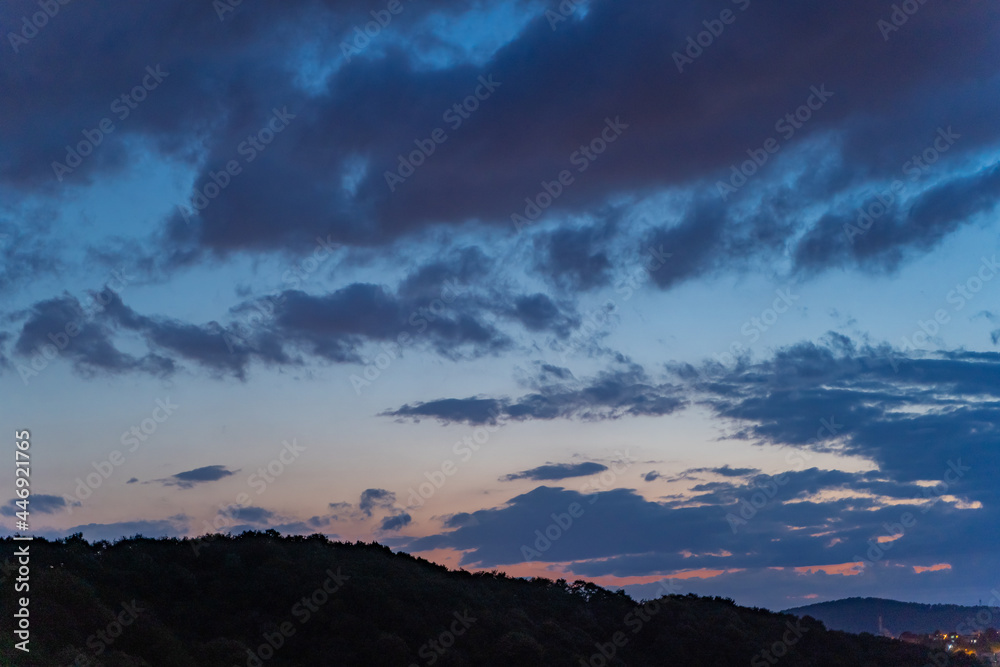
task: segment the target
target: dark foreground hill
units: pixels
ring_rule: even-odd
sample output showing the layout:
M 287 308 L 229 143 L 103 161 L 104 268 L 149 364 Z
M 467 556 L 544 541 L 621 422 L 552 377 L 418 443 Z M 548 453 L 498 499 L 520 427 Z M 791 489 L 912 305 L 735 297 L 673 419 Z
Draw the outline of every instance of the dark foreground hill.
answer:
M 880 615 L 885 628 L 896 635 L 906 632 L 925 634 L 938 630 L 950 633 L 970 634 L 988 627 L 1000 628 L 1000 612 L 995 608 L 983 606 L 966 606 L 939 604 L 932 605 L 897 601 L 888 599 L 855 597 L 788 609 L 784 612 L 801 616 L 808 615 L 822 621 L 828 628 L 858 633 L 863 632 L 877 633 Z
M 729 599 L 670 595 L 644 605 L 590 583 L 515 579 L 496 574 L 453 571 L 379 545 L 331 543 L 323 537 L 282 537 L 272 531 L 217 538 L 210 541 L 133 539 L 91 545 L 78 536 L 56 542 L 32 541 L 30 560 L 30 656 L 13 649 L 13 575 L 6 571 L 0 614 L 3 641 L 0 662 L 6 665 L 86 665 L 176 667 L 280 666 L 488 666 L 507 667 L 607 665 L 708 667 L 746 665 L 885 667 L 933 664 L 926 649 L 882 638 L 826 630 L 819 621 L 735 606 Z M 0 540 L 0 562 L 5 562 L 23 542 Z M 968 658 L 949 657 L 948 665 L 974 665 Z

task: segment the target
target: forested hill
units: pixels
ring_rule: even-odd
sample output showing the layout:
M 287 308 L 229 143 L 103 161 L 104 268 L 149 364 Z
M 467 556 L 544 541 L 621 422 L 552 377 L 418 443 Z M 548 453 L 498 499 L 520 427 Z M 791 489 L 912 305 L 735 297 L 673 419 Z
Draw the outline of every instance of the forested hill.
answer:
M 379 545 L 333 543 L 321 536 L 287 538 L 271 531 L 205 541 L 136 539 L 90 544 L 77 536 L 54 542 L 37 539 L 30 543 L 30 655 L 13 649 L 13 577 L 9 568 L 4 569 L 1 662 L 5 665 L 85 665 L 175 667 L 282 666 L 518 666 L 740 666 L 747 665 L 884 667 L 929 664 L 927 649 L 882 638 L 828 631 L 817 621 L 736 606 L 728 599 L 670 595 L 644 605 L 590 583 L 515 579 L 496 574 L 453 571 Z M 0 539 L 0 563 L 8 562 L 22 542 Z M 949 665 L 974 665 L 971 660 L 951 656 Z
M 1000 618 L 994 608 L 940 604 L 931 605 L 876 598 L 864 598 L 854 597 L 789 609 L 785 612 L 797 615 L 809 615 L 824 622 L 827 627 L 852 632 L 877 632 L 879 617 L 883 618 L 883 626 L 895 635 L 905 632 L 928 634 L 936 630 L 969 634 L 982 625 L 1000 628 Z

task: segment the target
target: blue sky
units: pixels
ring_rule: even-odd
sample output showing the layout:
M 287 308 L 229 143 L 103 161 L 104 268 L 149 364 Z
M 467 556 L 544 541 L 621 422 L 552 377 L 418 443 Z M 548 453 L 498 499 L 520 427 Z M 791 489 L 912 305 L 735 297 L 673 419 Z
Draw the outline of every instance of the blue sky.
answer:
M 986 3 L 892 4 L 659 3 L 479 1 L 459 8 L 443 3 L 290 2 L 275 6 L 164 2 L 115 10 L 67 5 L 50 17 L 29 1 L 4 4 L 0 82 L 10 94 L 0 109 L 1 386 L 6 430 L 32 430 L 32 532 L 49 536 L 201 535 L 208 530 L 267 529 L 378 541 L 452 566 L 552 577 L 585 577 L 641 595 L 671 577 L 682 592 L 725 595 L 774 609 L 851 595 L 972 604 L 994 589 L 1000 500 L 996 491 L 1000 321 L 996 206 L 1000 192 L 998 9 Z M 14 531 L 13 505 L 6 504 L 0 525 Z

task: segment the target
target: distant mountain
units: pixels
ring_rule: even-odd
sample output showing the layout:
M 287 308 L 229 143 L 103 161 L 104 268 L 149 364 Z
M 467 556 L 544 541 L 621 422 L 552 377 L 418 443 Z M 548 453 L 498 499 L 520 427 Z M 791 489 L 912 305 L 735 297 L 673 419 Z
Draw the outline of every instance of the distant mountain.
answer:
M 929 663 L 928 648 L 885 638 L 831 631 L 814 619 L 739 607 L 730 599 L 671 595 L 643 604 L 592 583 L 513 578 L 501 573 L 455 571 L 377 544 L 331 542 L 321 535 L 288 538 L 269 531 L 199 540 L 133 538 L 113 543 L 88 543 L 78 535 L 54 542 L 36 538 L 30 545 L 30 655 L 14 649 L 13 583 L 4 580 L 0 608 L 0 665 L 116 667 L 513 667 L 643 667 L 678 666 L 827 667 L 920 667 Z M 0 578 L 13 578 L 15 552 L 26 543 L 0 538 Z M 936 654 L 937 663 L 956 667 L 977 665 L 973 658 Z
M 783 612 L 801 616 L 810 616 L 823 622 L 828 628 L 856 633 L 865 632 L 878 634 L 880 615 L 884 626 L 896 637 L 903 632 L 923 634 L 936 631 L 967 633 L 965 629 L 974 629 L 977 612 L 989 627 L 1000 628 L 1000 611 L 986 607 L 939 604 L 930 605 L 875 598 L 861 598 L 855 597 L 788 609 Z

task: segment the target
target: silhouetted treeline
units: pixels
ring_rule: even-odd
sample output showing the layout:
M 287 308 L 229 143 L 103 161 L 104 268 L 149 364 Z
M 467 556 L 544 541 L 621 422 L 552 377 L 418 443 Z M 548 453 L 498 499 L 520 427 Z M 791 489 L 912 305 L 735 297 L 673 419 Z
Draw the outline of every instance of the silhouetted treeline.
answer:
M 36 539 L 31 544 L 31 655 L 13 649 L 13 574 L 6 570 L 2 587 L 2 665 L 150 667 L 373 666 L 507 667 L 604 665 L 761 666 L 921 667 L 932 662 L 925 649 L 878 637 L 828 631 L 816 620 L 737 606 L 730 599 L 672 595 L 641 605 L 621 592 L 611 592 L 591 583 L 512 578 L 502 574 L 457 572 L 376 544 L 330 542 L 322 536 L 284 537 L 271 531 L 194 540 L 136 538 L 91 544 L 77 536 L 53 542 Z M 0 564 L 9 560 L 20 543 L 0 539 Z M 976 665 L 972 659 L 950 656 L 949 665 Z

